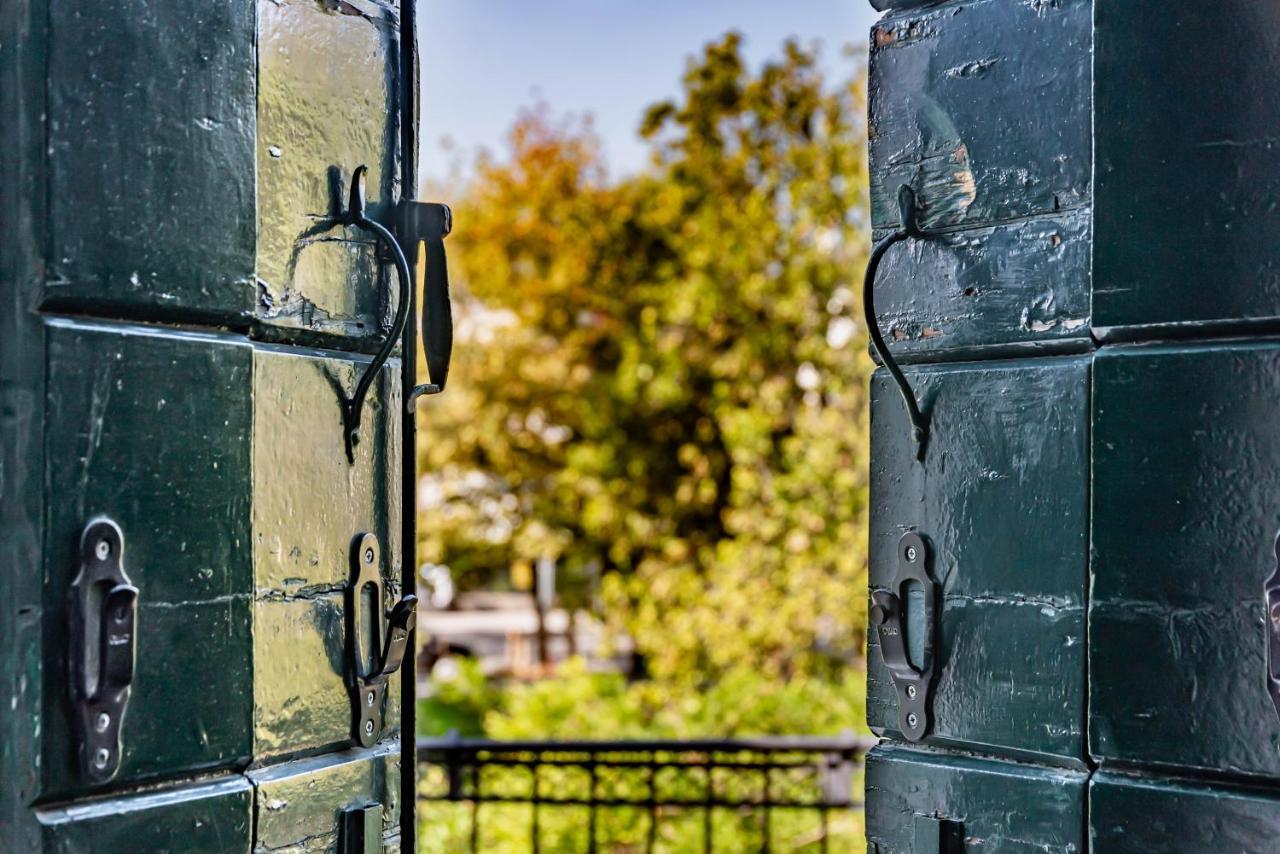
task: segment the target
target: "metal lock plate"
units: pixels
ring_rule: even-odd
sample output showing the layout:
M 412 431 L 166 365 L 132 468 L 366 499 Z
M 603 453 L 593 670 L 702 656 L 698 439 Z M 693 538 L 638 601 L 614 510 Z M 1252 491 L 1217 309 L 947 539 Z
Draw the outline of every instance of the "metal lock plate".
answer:
M 897 692 L 900 730 L 908 741 L 916 742 L 922 739 L 930 728 L 930 702 L 935 673 L 935 649 L 937 634 L 939 589 L 929 572 L 931 554 L 927 541 L 917 532 L 907 532 L 898 543 L 898 569 L 890 591 L 873 591 L 869 617 L 879 636 L 881 653 Z M 910 657 L 906 607 L 910 595 L 908 588 L 914 584 L 922 592 L 924 612 L 923 656 L 918 664 L 913 664 Z
M 381 562 L 380 543 L 373 533 L 365 533 L 354 538 L 351 556 L 351 579 L 346 596 L 349 679 L 353 705 L 353 735 L 361 746 L 368 747 L 376 743 L 384 728 L 384 701 L 390 676 L 399 668 L 407 651 L 409 639 L 416 617 L 416 596 L 406 595 L 383 619 L 384 593 L 380 570 Z
M 130 582 L 123 565 L 124 537 L 118 525 L 106 517 L 92 519 L 81 534 L 80 569 L 71 586 L 70 621 L 70 686 L 79 734 L 81 766 L 85 778 L 94 783 L 106 782 L 116 775 L 121 761 L 121 728 L 131 692 L 135 663 L 138 590 Z

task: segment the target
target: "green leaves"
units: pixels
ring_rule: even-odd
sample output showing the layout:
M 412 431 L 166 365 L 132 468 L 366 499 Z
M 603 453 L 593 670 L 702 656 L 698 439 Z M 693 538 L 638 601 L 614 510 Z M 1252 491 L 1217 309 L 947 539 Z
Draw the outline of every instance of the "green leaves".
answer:
M 558 560 L 563 602 L 595 608 L 614 630 L 631 636 L 653 680 L 642 688 L 666 699 L 627 699 L 638 726 L 658 726 L 658 711 L 679 695 L 750 707 L 751 697 L 725 694 L 747 674 L 789 684 L 841 686 L 861 656 L 864 622 L 868 359 L 855 288 L 865 262 L 867 207 L 861 80 L 835 85 L 823 79 L 810 51 L 788 42 L 780 59 L 750 73 L 735 34 L 710 45 L 685 74 L 682 98 L 650 108 L 639 131 L 653 144 L 653 166 L 643 174 L 610 181 L 589 124 L 557 121 L 542 107 L 519 117 L 507 161 L 483 160 L 458 214 L 450 251 L 458 276 L 458 353 L 449 394 L 422 412 L 420 557 L 453 567 L 463 588 L 503 582 L 511 565 L 549 555 Z M 703 706 L 698 718 L 708 727 L 736 728 L 728 711 Z

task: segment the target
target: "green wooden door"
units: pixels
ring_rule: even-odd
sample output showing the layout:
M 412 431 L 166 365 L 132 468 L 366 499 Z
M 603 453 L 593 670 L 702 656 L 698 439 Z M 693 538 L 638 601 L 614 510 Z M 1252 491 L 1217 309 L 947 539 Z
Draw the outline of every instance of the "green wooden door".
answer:
M 879 323 L 930 423 L 927 445 L 918 455 L 906 409 L 887 371 L 880 369 L 872 386 L 873 461 L 870 580 L 875 600 L 901 609 L 869 638 L 868 717 L 884 740 L 867 761 L 868 841 L 879 852 L 943 851 L 1268 852 L 1280 837 L 1280 716 L 1267 688 L 1267 647 L 1280 630 L 1267 611 L 1262 587 L 1276 567 L 1280 326 L 1277 104 L 1269 81 L 1280 79 L 1280 11 L 1246 0 L 1174 8 L 1160 2 L 960 0 L 935 4 L 885 0 L 886 16 L 871 33 L 872 210 L 878 238 L 899 228 L 898 186 L 914 188 L 927 234 L 890 248 L 876 282 Z M 904 684 L 885 664 L 901 626 L 913 666 L 934 663 L 923 736 L 904 725 Z M 899 588 L 900 542 L 908 531 L 924 537 L 939 598 L 933 631 L 922 594 Z
M 6 238 L 1 247 L 0 487 L 6 524 L 0 535 L 0 583 L 4 660 L 2 831 L 6 850 L 147 851 L 352 850 L 357 833 L 340 843 L 345 821 L 366 830 L 359 851 L 412 848 L 401 832 L 401 785 L 411 785 L 412 763 L 401 763 L 401 673 L 364 701 L 355 676 L 369 673 L 388 632 L 384 613 L 405 594 L 403 481 L 407 429 L 398 352 L 374 376 L 350 460 L 342 407 L 392 328 L 397 277 L 373 233 L 337 222 L 355 166 L 366 165 L 372 216 L 387 220 L 412 171 L 411 140 L 412 6 L 380 0 L 89 3 L 18 0 L 0 12 L 3 174 Z M 362 560 L 380 583 L 351 589 Z

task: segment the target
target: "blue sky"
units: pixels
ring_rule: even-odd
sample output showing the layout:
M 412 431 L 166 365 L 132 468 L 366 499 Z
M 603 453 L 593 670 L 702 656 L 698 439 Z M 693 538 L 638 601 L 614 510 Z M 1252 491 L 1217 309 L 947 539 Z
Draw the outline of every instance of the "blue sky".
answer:
M 592 113 L 613 173 L 624 173 L 643 166 L 645 153 L 634 132 L 645 105 L 676 93 L 686 59 L 709 40 L 733 28 L 745 35 L 747 56 L 755 63 L 775 54 L 786 36 L 821 40 L 826 65 L 847 70 L 839 49 L 844 43 L 866 44 L 869 27 L 877 15 L 864 0 L 543 0 L 420 0 L 418 8 L 422 57 L 422 173 L 430 180 L 446 178 L 454 161 L 466 165 L 477 146 L 503 152 L 505 133 L 520 108 L 543 99 L 559 112 Z M 452 141 L 452 154 L 439 145 L 446 136 Z

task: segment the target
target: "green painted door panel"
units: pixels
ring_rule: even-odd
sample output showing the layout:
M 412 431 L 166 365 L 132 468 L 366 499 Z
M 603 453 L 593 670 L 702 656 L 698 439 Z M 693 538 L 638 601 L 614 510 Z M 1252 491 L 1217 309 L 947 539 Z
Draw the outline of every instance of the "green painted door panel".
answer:
M 1280 343 L 1206 344 L 1194 347 L 1146 346 L 1102 349 L 1095 360 L 1093 432 L 1092 594 L 1089 619 L 1090 723 L 1092 753 L 1107 759 L 1280 777 L 1280 720 L 1268 696 L 1264 674 L 1267 637 L 1261 585 L 1274 567 L 1273 547 L 1280 524 L 1280 446 L 1276 439 L 1276 415 L 1280 410 Z
M 122 727 L 122 761 L 114 786 L 154 776 L 236 765 L 249 759 L 253 673 L 251 657 L 250 470 L 252 351 L 246 344 L 210 335 L 56 320 L 48 325 L 46 476 L 48 500 L 44 576 L 43 712 L 40 730 L 44 798 L 63 797 L 87 789 L 80 776 L 68 688 L 68 592 L 79 567 L 79 537 L 88 519 L 101 514 L 112 518 L 123 531 L 125 570 L 140 593 L 133 694 Z
M 258 346 L 254 351 L 253 485 L 254 629 L 254 761 L 295 752 L 343 744 L 351 740 L 352 710 L 345 683 L 350 667 L 347 651 L 344 591 L 349 584 L 351 543 L 360 533 L 373 532 L 380 541 L 388 609 L 400 596 L 400 436 L 393 413 L 400 412 L 400 380 L 395 364 L 384 369 L 368 395 L 361 437 L 354 464 L 347 463 L 338 394 L 349 394 L 367 363 L 316 352 Z M 392 724 L 399 719 L 398 680 L 392 680 L 387 717 Z
M 336 850 L 340 815 L 346 809 L 377 804 L 382 806 L 383 846 L 386 851 L 399 851 L 399 770 L 400 744 L 398 739 L 391 739 L 366 750 L 352 750 L 299 760 L 249 772 L 255 791 L 255 852 L 319 852 Z
M 872 445 L 869 580 L 873 590 L 888 587 L 897 569 L 897 543 L 906 531 L 918 531 L 932 544 L 934 578 L 942 585 L 941 644 L 930 743 L 967 746 L 1003 755 L 1037 757 L 1059 764 L 1082 764 L 1084 759 L 1085 612 L 1087 571 L 1089 358 L 1060 357 L 1051 359 L 994 361 L 912 368 L 906 372 L 931 421 L 926 459 L 919 463 L 903 403 L 882 368 L 872 379 Z M 900 739 L 896 698 L 874 631 L 869 634 L 867 720 L 874 731 Z
M 991 355 L 982 351 L 994 349 L 1025 355 L 1087 348 L 1090 305 L 1088 268 L 1091 244 L 1090 211 L 1079 210 L 1061 215 L 987 227 L 976 227 L 897 245 L 889 250 L 877 275 L 875 296 L 878 321 L 896 359 L 940 360 Z
M 252 315 L 254 303 L 255 106 L 254 3 L 249 0 L 189 0 L 185 2 L 58 0 L 56 14 L 49 16 L 48 94 L 49 266 L 44 288 L 51 306 L 91 306 L 113 312 L 215 320 L 244 325 Z
M 1212 852 L 1216 854 L 1268 854 L 1275 851 L 1280 837 L 1280 793 L 1151 777 L 1128 776 L 1104 771 L 1092 777 L 1089 794 L 1091 850 L 1104 854 L 1121 851 L 1127 854 L 1166 854 L 1170 852 Z
M 924 208 L 922 224 L 927 227 L 992 224 L 1033 216 L 1053 215 L 1089 204 L 1091 169 L 1091 80 L 1092 0 L 1059 0 L 1050 4 L 985 0 L 979 2 L 949 2 L 921 10 L 894 13 L 873 27 L 871 37 L 869 104 L 869 142 L 873 225 L 881 229 L 898 223 L 898 185 L 912 184 Z
M 917 825 L 927 826 L 938 818 L 962 825 L 963 853 L 998 852 L 1002 854 L 1078 854 L 1087 850 L 1085 840 L 1086 774 L 1079 772 L 882 745 L 870 751 L 866 764 L 866 829 L 869 853 L 878 854 L 926 854 L 926 849 L 917 844 Z
M 332 336 L 381 337 L 380 323 L 390 318 L 389 285 L 379 283 L 372 236 L 360 229 L 333 227 L 327 221 L 339 203 L 345 208 L 350 174 L 358 165 L 368 165 L 368 199 L 384 202 L 398 195 L 398 16 L 395 3 L 370 0 L 328 3 L 311 0 L 258 3 L 258 54 L 257 159 L 258 181 L 257 246 L 258 316 L 265 324 Z
M 891 249 L 879 273 L 876 288 L 878 319 L 896 354 L 919 359 L 966 358 L 973 348 L 1081 350 L 1087 346 L 1090 309 L 1089 261 L 1091 242 L 1091 0 L 1038 3 L 989 1 L 944 3 L 927 9 L 893 13 L 872 29 L 869 94 L 872 217 L 877 239 L 899 225 L 898 188 L 908 183 L 917 193 L 924 228 L 947 232 Z M 993 120 L 993 104 L 1011 120 Z
M 115 798 L 84 801 L 62 807 L 47 808 L 36 812 L 43 834 L 42 850 L 48 854 L 93 854 L 97 852 L 146 852 L 150 854 L 231 854 L 251 851 L 253 825 L 253 788 L 242 776 L 217 781 L 191 784 L 178 788 L 155 790 Z
M 1094 282 L 1094 323 L 1101 327 L 1164 323 L 1185 323 L 1280 317 L 1280 207 L 1280 148 L 1274 141 L 1280 118 L 1280 5 L 1254 0 L 1217 0 L 1211 3 L 1178 4 L 1174 15 L 1167 0 L 1098 0 L 1096 12 L 1096 154 Z

